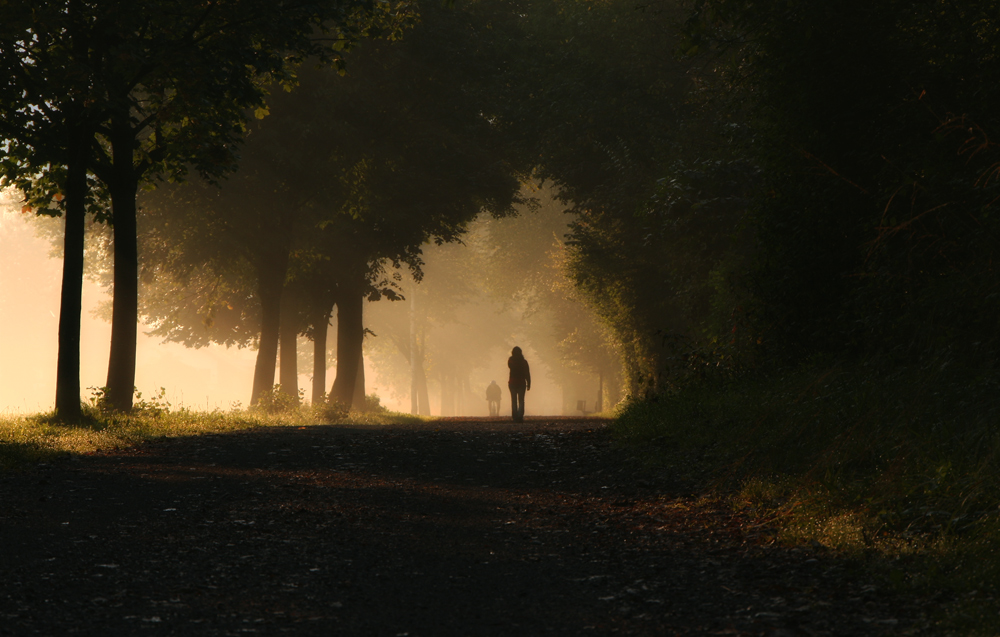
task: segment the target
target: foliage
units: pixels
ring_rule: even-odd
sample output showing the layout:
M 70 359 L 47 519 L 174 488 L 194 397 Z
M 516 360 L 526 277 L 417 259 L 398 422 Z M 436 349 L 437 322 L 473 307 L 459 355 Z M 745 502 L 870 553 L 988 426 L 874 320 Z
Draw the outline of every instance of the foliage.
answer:
M 724 277 L 728 259 L 740 260 L 733 234 L 741 211 L 740 188 L 747 175 L 740 164 L 704 161 L 690 166 L 678 161 L 638 212 L 626 215 L 590 210 L 575 221 L 569 243 L 569 271 L 579 291 L 589 299 L 616 339 L 626 367 L 629 393 L 634 396 L 663 393 L 677 388 L 691 373 L 703 373 L 705 366 L 730 365 L 735 354 L 727 350 L 724 335 L 730 325 L 728 307 L 720 306 L 719 277 Z
M 813 364 L 782 376 L 700 383 L 661 400 L 633 402 L 621 410 L 614 426 L 618 439 L 643 450 L 648 460 L 770 522 L 783 542 L 817 542 L 834 549 L 869 556 L 868 564 L 906 592 L 948 589 L 960 596 L 977 589 L 986 597 L 998 594 L 1000 526 L 996 503 L 1000 500 L 1000 439 L 994 426 L 1000 412 L 997 378 L 971 370 L 944 365 L 938 359 L 921 368 L 886 370 L 875 365 Z
M 118 410 L 132 409 L 137 311 L 136 194 L 140 185 L 158 178 L 182 179 L 191 168 L 210 180 L 232 171 L 250 113 L 264 116 L 267 83 L 294 86 L 294 68 L 308 57 L 342 66 L 341 52 L 361 36 L 386 30 L 394 36 L 411 17 L 408 8 L 385 3 L 316 1 L 285 4 L 247 0 L 201 6 L 182 6 L 172 0 L 77 2 L 47 0 L 43 2 L 6 2 L 0 5 L 0 67 L 5 72 L 0 97 L 4 116 L 0 139 L 2 177 L 25 191 L 30 202 L 46 207 L 48 198 L 65 202 L 68 225 L 57 405 L 70 416 L 77 416 L 78 372 L 78 311 L 84 211 L 88 202 L 88 173 L 99 177 L 112 201 L 115 290 L 107 400 Z
M 380 397 L 376 394 L 368 394 L 365 396 L 365 400 L 362 411 L 375 414 L 385 414 L 389 412 L 388 408 L 382 405 Z
M 333 423 L 342 421 L 349 417 L 356 419 L 373 418 L 377 419 L 388 416 L 393 413 L 381 404 L 379 396 L 375 394 L 366 394 L 363 405 L 352 405 L 352 409 L 348 410 L 343 404 L 333 399 L 329 399 L 321 403 L 312 405 L 313 418 L 319 423 L 328 422 Z
M 156 417 L 170 413 L 171 404 L 166 397 L 166 391 L 164 387 L 160 387 L 159 391 L 148 399 L 144 399 L 138 388 L 134 388 L 133 411 L 137 414 Z M 112 413 L 115 408 L 109 403 L 107 387 L 91 387 L 90 406 L 100 414 L 105 415 Z
M 271 414 L 280 414 L 287 413 L 299 410 L 304 394 L 304 390 L 299 390 L 298 400 L 294 396 L 282 391 L 280 384 L 275 384 L 271 390 L 260 395 L 258 400 L 251 408 L 251 410 L 258 410 L 264 413 Z
M 151 282 L 141 309 L 161 336 L 197 346 L 213 340 L 241 345 L 258 344 L 261 353 L 274 342 L 265 326 L 265 310 L 287 291 L 301 306 L 291 320 L 297 333 L 311 335 L 324 328 L 330 308 L 337 302 L 339 320 L 350 300 L 399 299 L 399 268 L 408 268 L 419 279 L 422 244 L 457 241 L 471 219 L 484 210 L 496 215 L 509 214 L 518 195 L 519 166 L 488 120 L 481 116 L 486 103 L 478 88 L 490 59 L 467 51 L 476 38 L 465 12 L 424 6 L 421 23 L 400 42 L 366 42 L 351 53 L 351 64 L 343 76 L 328 71 L 303 69 L 299 74 L 300 90 L 287 95 L 276 91 L 269 100 L 270 116 L 252 126 L 241 167 L 219 190 L 200 182 L 162 190 L 147 197 L 143 223 L 144 279 Z
M 626 20 L 624 2 L 516 3 L 527 43 L 497 86 L 496 117 L 514 141 L 538 152 L 536 173 L 556 183 L 568 206 L 577 213 L 568 244 L 573 280 L 601 317 L 624 359 L 630 393 L 638 396 L 672 391 L 714 366 L 733 374 L 760 373 L 821 353 L 882 351 L 889 360 L 916 362 L 929 351 L 951 348 L 957 361 L 986 365 L 996 344 L 995 243 L 996 160 L 993 103 L 996 85 L 996 6 L 989 0 L 968 3 L 928 2 L 916 9 L 896 0 L 841 5 L 709 0 L 644 5 L 644 20 Z
M 712 78 L 702 63 L 678 58 L 680 6 L 672 1 L 637 5 L 627 1 L 513 2 L 524 45 L 507 49 L 494 90 L 495 117 L 513 143 L 532 149 L 536 176 L 544 179 L 574 215 L 566 241 L 565 263 L 578 293 L 597 314 L 602 325 L 580 340 L 614 341 L 608 359 L 621 358 L 628 393 L 636 395 L 670 390 L 693 356 L 718 362 L 715 327 L 721 313 L 714 292 L 740 243 L 732 238 L 743 209 L 742 190 L 754 170 L 727 150 L 727 132 L 719 128 L 720 109 L 705 105 L 706 78 Z
M 322 403 L 313 406 L 316 413 L 316 417 L 321 421 L 334 422 L 338 421 L 346 417 L 349 411 L 341 402 L 329 398 Z
M 876 349 L 898 362 L 913 363 L 929 353 L 950 349 L 970 364 L 981 364 L 997 346 L 993 304 L 996 300 L 995 247 L 996 156 L 991 137 L 1000 124 L 991 105 L 996 100 L 996 2 L 926 2 L 917 7 L 892 0 L 823 6 L 804 2 L 759 4 L 724 0 L 695 3 L 688 25 L 689 50 L 713 48 L 732 62 L 721 66 L 719 89 L 727 91 L 726 112 L 738 120 L 743 131 L 733 139 L 735 152 L 759 168 L 762 179 L 753 190 L 749 210 L 757 253 L 745 281 L 751 300 L 743 310 L 770 360 L 788 362 L 812 351 L 865 352 Z

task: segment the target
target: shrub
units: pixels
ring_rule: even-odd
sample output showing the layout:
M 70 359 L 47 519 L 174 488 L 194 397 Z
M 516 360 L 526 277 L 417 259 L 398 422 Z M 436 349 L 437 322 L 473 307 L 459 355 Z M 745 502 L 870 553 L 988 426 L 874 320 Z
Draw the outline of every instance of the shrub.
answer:
M 284 413 L 292 412 L 299 409 L 304 395 L 304 390 L 300 389 L 298 397 L 293 397 L 282 391 L 280 384 L 275 384 L 270 391 L 262 393 L 259 397 L 257 402 L 251 409 L 271 414 Z

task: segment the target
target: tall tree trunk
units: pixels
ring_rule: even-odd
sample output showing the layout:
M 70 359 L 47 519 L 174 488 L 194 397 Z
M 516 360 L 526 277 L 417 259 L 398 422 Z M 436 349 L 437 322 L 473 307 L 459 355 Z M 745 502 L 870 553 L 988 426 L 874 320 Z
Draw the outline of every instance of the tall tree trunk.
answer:
M 107 383 L 107 399 L 112 409 L 123 412 L 131 412 L 135 382 L 135 368 L 138 310 L 138 275 L 136 201 L 138 181 L 134 166 L 134 135 L 126 118 L 116 119 L 112 123 L 113 131 L 112 135 L 113 177 L 108 185 L 112 200 L 113 242 L 114 257 L 112 327 Z
M 330 393 L 330 398 L 342 404 L 345 408 L 351 409 L 357 377 L 357 364 L 362 352 L 363 334 L 363 305 L 364 297 L 358 281 L 354 281 L 343 288 L 343 293 L 338 294 L 337 369 L 336 378 Z
M 279 381 L 282 393 L 292 397 L 297 405 L 299 401 L 298 388 L 297 350 L 298 322 L 297 298 L 294 292 L 287 288 L 282 292 L 281 301 L 279 339 L 280 347 L 280 370 Z
M 287 267 L 287 252 L 283 252 L 283 259 L 280 255 L 276 260 L 265 260 L 258 266 L 258 295 L 261 306 L 261 331 L 254 373 L 251 405 L 256 405 L 262 394 L 273 389 L 279 336 L 281 299 Z
M 418 400 L 418 411 L 419 415 L 430 416 L 429 395 L 427 381 L 423 365 L 422 351 L 418 360 L 417 375 L 416 380 Z
M 411 414 L 430 415 L 429 398 L 426 376 L 424 369 L 424 349 L 419 337 L 417 287 L 415 281 L 409 290 L 410 305 L 409 346 L 410 372 L 411 376 Z
M 419 413 L 417 369 L 419 364 L 420 353 L 418 352 L 416 322 L 416 283 L 414 283 L 413 289 L 409 292 L 410 296 L 409 329 L 409 353 L 411 384 L 411 414 L 415 415 Z
M 318 312 L 313 322 L 314 346 L 314 357 L 312 387 L 312 404 L 317 405 L 324 403 L 326 399 L 326 394 L 325 390 L 326 384 L 327 354 L 327 338 L 330 319 L 332 312 L 332 303 L 331 306 Z
M 359 411 L 367 411 L 366 394 L 366 387 L 365 370 L 363 352 L 363 347 L 362 352 L 358 359 L 357 374 L 353 396 L 353 404 L 355 409 Z
M 602 412 L 603 410 L 604 381 L 603 369 L 598 369 L 599 377 L 599 385 L 596 402 L 595 403 L 595 412 Z
M 443 371 L 440 378 L 441 386 L 441 401 L 440 416 L 455 416 L 455 399 L 454 390 L 455 380 L 452 374 L 448 373 L 447 371 Z
M 446 413 L 447 407 L 447 378 L 446 374 L 442 373 L 439 375 L 440 391 L 440 399 L 439 416 L 451 415 Z
M 85 225 L 89 139 L 85 133 L 78 130 L 70 133 L 69 150 L 65 187 L 66 203 L 63 264 L 58 335 L 58 351 L 56 381 L 55 412 L 57 417 L 65 421 L 78 421 L 81 415 L 80 342 Z

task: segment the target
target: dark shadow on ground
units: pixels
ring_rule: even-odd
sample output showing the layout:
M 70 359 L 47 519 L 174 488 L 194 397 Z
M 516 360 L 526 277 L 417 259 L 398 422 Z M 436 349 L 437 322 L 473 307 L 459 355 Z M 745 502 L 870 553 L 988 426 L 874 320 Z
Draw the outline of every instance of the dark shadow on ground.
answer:
M 900 601 L 883 597 L 844 577 L 834 558 L 759 548 L 725 512 L 708 510 L 669 492 L 669 482 L 639 483 L 624 451 L 613 448 L 602 420 L 533 420 L 523 423 L 462 419 L 407 426 L 316 426 L 166 440 L 114 455 L 83 457 L 28 474 L 0 477 L 4 508 L 0 524 L 0 546 L 4 546 L 0 634 L 306 634 L 385 635 L 686 634 L 880 634 L 911 625 L 912 608 L 899 620 Z

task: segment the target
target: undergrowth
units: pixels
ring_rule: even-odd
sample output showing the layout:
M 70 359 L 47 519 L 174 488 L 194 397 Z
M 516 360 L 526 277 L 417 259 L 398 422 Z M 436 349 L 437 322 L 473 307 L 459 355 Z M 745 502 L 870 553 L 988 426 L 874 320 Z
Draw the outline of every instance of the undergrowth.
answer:
M 293 402 L 271 396 L 259 407 L 243 409 L 237 405 L 231 410 L 195 411 L 184 408 L 172 409 L 162 390 L 151 398 L 145 399 L 138 392 L 131 414 L 111 413 L 105 409 L 103 388 L 95 388 L 89 405 L 84 405 L 82 418 L 77 422 L 61 422 L 54 414 L 14 415 L 0 416 L 0 471 L 52 460 L 61 456 L 111 450 L 132 446 L 155 438 L 189 436 L 253 429 L 261 427 L 302 426 L 321 424 L 352 424 L 375 425 L 422 422 L 421 417 L 387 411 L 379 405 L 377 396 L 368 397 L 365 411 L 348 412 L 336 405 L 298 406 Z
M 636 402 L 623 407 L 614 426 L 620 440 L 648 450 L 648 461 L 693 475 L 712 493 L 728 498 L 735 506 L 772 521 L 779 530 L 778 540 L 791 543 L 816 542 L 863 560 L 889 584 L 946 601 L 949 612 L 942 629 L 959 634 L 994 634 L 1000 593 L 1000 387 L 995 374 L 956 369 L 937 363 L 916 369 L 878 369 L 861 364 L 804 367 L 782 377 L 695 385 L 654 402 Z

